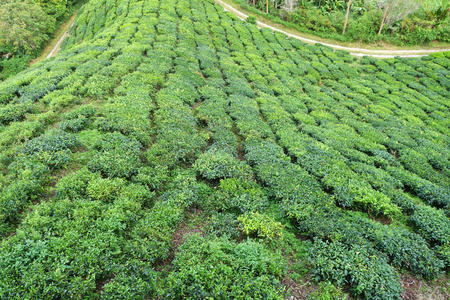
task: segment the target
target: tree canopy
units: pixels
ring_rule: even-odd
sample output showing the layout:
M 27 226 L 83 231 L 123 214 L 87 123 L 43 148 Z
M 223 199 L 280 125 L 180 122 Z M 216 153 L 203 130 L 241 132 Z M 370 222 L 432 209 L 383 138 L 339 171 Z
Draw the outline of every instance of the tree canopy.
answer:
M 33 51 L 41 46 L 48 38 L 47 33 L 52 31 L 54 24 L 49 18 L 40 6 L 31 2 L 19 1 L 17 2 L 3 2 L 0 6 L 0 45 L 9 45 L 15 50 L 22 49 L 26 51 Z

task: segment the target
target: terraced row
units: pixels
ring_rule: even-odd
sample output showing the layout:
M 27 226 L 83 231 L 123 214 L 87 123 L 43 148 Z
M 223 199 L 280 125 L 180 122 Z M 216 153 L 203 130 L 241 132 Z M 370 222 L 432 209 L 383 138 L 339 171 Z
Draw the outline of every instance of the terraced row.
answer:
M 398 273 L 403 270 L 429 280 L 441 276 L 450 265 L 450 165 L 449 132 L 450 60 L 443 58 L 397 59 L 379 60 L 365 57 L 358 61 L 347 53 L 319 45 L 311 46 L 237 19 L 208 0 L 128 1 L 91 0 L 82 10 L 61 53 L 0 84 L 0 138 L 1 160 L 0 233 L 2 237 L 0 257 L 0 298 L 68 298 L 143 299 L 147 297 L 174 298 L 282 298 L 286 294 L 280 282 L 291 271 L 286 252 L 273 250 L 273 243 L 283 249 L 283 234 L 303 235 L 313 243 L 294 242 L 308 248 L 310 260 L 306 265 L 317 280 L 329 280 L 339 287 L 348 286 L 351 293 L 369 299 L 400 299 L 403 292 Z M 203 236 L 190 237 L 177 251 L 171 239 L 192 208 L 200 209 L 207 217 Z

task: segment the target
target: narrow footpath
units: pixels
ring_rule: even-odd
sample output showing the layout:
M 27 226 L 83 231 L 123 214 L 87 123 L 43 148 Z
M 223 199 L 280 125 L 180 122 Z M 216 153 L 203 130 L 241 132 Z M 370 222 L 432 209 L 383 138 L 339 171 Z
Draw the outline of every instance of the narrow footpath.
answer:
M 40 56 L 30 62 L 30 66 L 38 62 L 51 57 L 55 55 L 59 52 L 61 44 L 65 37 L 69 36 L 70 29 L 71 29 L 74 23 L 76 18 L 77 12 L 75 12 L 67 21 L 63 23 L 55 33 L 53 39 L 49 41 L 47 45 L 42 52 Z

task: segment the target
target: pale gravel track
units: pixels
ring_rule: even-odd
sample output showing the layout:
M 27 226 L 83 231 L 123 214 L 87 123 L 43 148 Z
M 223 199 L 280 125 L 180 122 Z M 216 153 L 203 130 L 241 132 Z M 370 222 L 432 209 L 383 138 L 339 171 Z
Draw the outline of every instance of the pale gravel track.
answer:
M 73 21 L 69 28 L 66 30 L 57 43 L 53 48 L 51 52 L 47 55 L 46 59 L 47 59 L 55 55 L 59 52 L 60 48 L 60 46 L 65 37 L 67 37 L 69 35 L 69 31 L 70 31 L 75 22 L 76 21 Z
M 350 52 L 351 55 L 360 56 L 370 56 L 378 58 L 408 57 L 418 57 L 425 56 L 431 53 L 446 51 L 450 51 L 450 49 L 438 49 L 432 50 L 428 49 L 420 50 L 373 50 L 361 48 L 355 48 L 342 46 L 333 44 L 325 43 L 293 34 L 289 33 L 269 25 L 259 21 L 257 21 L 258 28 L 263 28 L 263 27 L 286 34 L 289 37 L 298 39 L 309 44 L 314 44 L 318 43 L 332 48 L 338 50 L 344 50 Z M 238 10 L 232 6 L 220 0 L 213 0 L 218 4 L 222 6 L 225 10 L 231 12 L 235 15 L 242 20 L 244 20 L 249 16 L 244 13 Z

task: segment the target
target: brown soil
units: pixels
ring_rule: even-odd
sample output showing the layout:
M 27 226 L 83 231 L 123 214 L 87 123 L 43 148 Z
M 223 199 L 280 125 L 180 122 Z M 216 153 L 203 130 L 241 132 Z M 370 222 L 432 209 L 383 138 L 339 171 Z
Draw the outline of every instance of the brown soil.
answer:
M 115 276 L 113 274 L 111 277 L 103 280 L 98 281 L 96 284 L 96 294 L 101 294 L 103 291 L 104 285 L 114 279 Z
M 178 247 L 183 244 L 188 237 L 195 234 L 199 233 L 203 236 L 204 235 L 203 231 L 205 224 L 205 219 L 203 219 L 203 222 L 197 223 L 191 223 L 190 221 L 195 218 L 197 218 L 202 215 L 203 215 L 203 211 L 198 209 L 194 209 L 188 213 L 184 220 L 180 225 L 176 232 L 174 233 L 172 241 L 172 251 L 174 255 L 178 251 Z
M 309 295 L 314 292 L 318 289 L 317 285 L 307 280 L 306 280 L 299 282 L 295 281 L 289 277 L 289 273 L 284 279 L 283 277 L 282 284 L 287 287 L 285 297 L 289 300 L 300 300 L 307 299 L 308 295 Z
M 195 222 L 205 213 L 199 209 L 194 209 L 187 213 L 183 221 L 173 235 L 172 240 L 172 247 L 169 252 L 168 257 L 166 260 L 160 262 L 155 266 L 155 270 L 160 272 L 164 270 L 170 270 L 172 261 L 174 258 L 179 246 L 183 244 L 189 236 L 199 233 L 204 237 L 204 228 L 206 223 L 206 219 L 207 218 L 203 217 L 201 222 Z
M 448 276 L 443 276 L 443 277 L 430 283 L 409 275 L 402 275 L 402 284 L 405 291 L 403 295 L 402 294 L 402 299 L 407 300 L 450 300 L 450 282 Z

